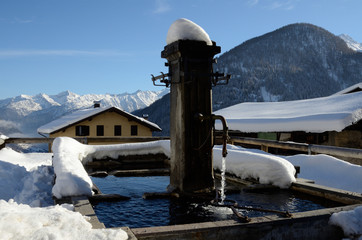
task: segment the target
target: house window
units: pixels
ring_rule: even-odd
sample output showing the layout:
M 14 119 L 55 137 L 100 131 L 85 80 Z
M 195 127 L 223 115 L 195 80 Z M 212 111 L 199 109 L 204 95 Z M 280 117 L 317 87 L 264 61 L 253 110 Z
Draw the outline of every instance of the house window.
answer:
M 114 128 L 114 136 L 121 136 L 122 134 L 122 129 L 121 125 L 115 125 Z
M 89 136 L 89 126 L 81 125 L 77 126 L 76 127 L 76 136 Z
M 136 125 L 131 125 L 131 136 L 137 136 L 138 134 L 138 126 Z
M 97 125 L 96 132 L 97 136 L 104 136 L 104 126 L 102 125 Z

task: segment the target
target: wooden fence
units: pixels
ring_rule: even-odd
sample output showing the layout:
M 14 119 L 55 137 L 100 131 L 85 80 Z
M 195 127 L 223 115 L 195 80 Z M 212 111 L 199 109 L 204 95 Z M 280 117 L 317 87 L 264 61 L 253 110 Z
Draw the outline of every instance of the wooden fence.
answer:
M 272 148 L 298 151 L 305 152 L 309 154 L 315 153 L 332 155 L 333 156 L 340 157 L 343 159 L 352 163 L 362 165 L 362 149 L 345 148 L 341 147 L 330 146 L 310 144 L 303 143 L 289 142 L 251 138 L 241 137 L 233 137 L 229 139 L 229 143 L 234 144 L 244 144 L 258 146 L 267 153 L 269 148 Z M 117 143 L 142 142 L 150 141 L 165 140 L 171 139 L 168 137 L 109 137 L 97 138 L 82 137 L 78 138 L 73 138 L 80 142 L 86 144 L 91 144 L 92 142 Z M 0 143 L 0 149 L 2 148 L 7 144 L 12 144 L 25 143 L 29 144 L 40 143 L 44 143 L 51 144 L 55 138 L 10 138 Z
M 245 144 L 259 146 L 262 151 L 268 152 L 268 148 L 272 148 L 290 150 L 305 152 L 309 154 L 317 153 L 320 154 L 325 154 L 340 157 L 344 160 L 348 161 L 355 164 L 362 165 L 362 149 L 347 148 L 331 146 L 310 144 L 303 143 L 289 142 L 270 140 L 252 138 L 242 137 L 233 137 L 229 140 L 231 144 L 235 145 L 236 143 L 241 144 Z
M 74 139 L 84 144 L 90 144 L 95 142 L 100 143 L 120 143 L 141 142 L 164 140 L 169 139 L 169 137 L 100 137 L 96 138 L 84 137 L 76 137 Z M 43 137 L 45 138 L 9 138 L 4 140 L 2 144 L 0 141 L 0 149 L 2 149 L 7 144 L 17 144 L 21 143 L 32 144 L 39 144 L 43 143 L 50 144 L 53 142 L 54 138 L 47 138 Z

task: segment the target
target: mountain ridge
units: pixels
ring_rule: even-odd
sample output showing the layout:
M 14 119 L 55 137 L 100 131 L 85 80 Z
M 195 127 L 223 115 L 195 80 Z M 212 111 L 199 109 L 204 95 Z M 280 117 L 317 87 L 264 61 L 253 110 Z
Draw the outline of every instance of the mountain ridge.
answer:
M 2 113 L 0 117 L 0 131 L 4 134 L 15 134 L 36 135 L 36 129 L 41 126 L 63 115 L 68 114 L 74 111 L 90 107 L 92 107 L 94 102 L 100 100 L 102 106 L 115 106 L 128 112 L 132 112 L 138 109 L 143 108 L 148 106 L 158 99 L 167 94 L 168 90 L 164 89 L 159 91 L 143 91 L 139 90 L 133 93 L 111 94 L 89 94 L 81 95 L 68 91 L 64 91 L 54 95 L 49 95 L 42 93 L 37 94 L 33 96 L 22 94 L 16 97 L 0 100 L 0 112 Z
M 348 47 L 356 51 L 362 52 L 362 43 L 359 43 L 353 39 L 353 38 L 346 34 L 341 34 L 337 36 L 339 37 L 345 41 Z

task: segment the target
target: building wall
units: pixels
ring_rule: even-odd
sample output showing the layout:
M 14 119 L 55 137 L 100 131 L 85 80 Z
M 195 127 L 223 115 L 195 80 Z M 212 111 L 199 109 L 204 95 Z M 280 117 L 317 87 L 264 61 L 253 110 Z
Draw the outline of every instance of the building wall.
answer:
M 134 121 L 132 121 L 125 117 L 115 112 L 105 112 L 101 114 L 87 119 L 75 125 L 69 127 L 65 129 L 52 134 L 48 137 L 58 137 L 62 136 L 73 137 L 83 137 L 81 136 L 76 136 L 76 126 L 84 125 L 89 127 L 89 136 L 83 136 L 86 137 L 114 137 L 114 125 L 122 125 L 122 135 L 117 137 L 148 137 L 152 136 L 152 132 L 149 128 Z M 97 136 L 96 131 L 98 125 L 104 125 L 104 136 Z M 138 132 L 137 136 L 131 136 L 131 126 L 137 124 Z M 97 144 L 96 142 L 91 144 Z
M 357 130 L 345 130 L 341 132 L 329 132 L 329 136 L 328 140 L 327 145 L 331 145 L 335 146 L 351 148 L 357 148 L 362 149 L 362 135 L 361 131 Z

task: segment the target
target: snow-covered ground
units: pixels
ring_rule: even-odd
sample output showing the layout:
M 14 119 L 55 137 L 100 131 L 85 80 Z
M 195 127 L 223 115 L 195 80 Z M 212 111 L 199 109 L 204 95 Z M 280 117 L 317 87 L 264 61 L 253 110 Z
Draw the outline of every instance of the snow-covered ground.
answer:
M 53 206 L 52 191 L 52 183 L 54 175 L 52 164 L 52 153 L 19 153 L 9 148 L 5 148 L 0 151 L 0 239 L 8 240 L 39 239 L 52 239 L 56 240 L 69 239 L 82 239 L 86 240 L 99 239 L 127 239 L 127 235 L 123 230 L 109 229 L 92 229 L 91 225 L 86 218 L 79 213 L 72 211 L 73 205 L 60 205 Z
M 90 184 L 80 184 L 80 188 L 74 186 L 88 177 L 81 173 L 81 165 L 70 163 L 75 162 L 88 161 L 93 156 L 115 156 L 139 153 L 157 153 L 162 152 L 170 156 L 169 141 L 98 146 L 83 145 L 69 138 L 60 138 L 53 144 L 54 160 L 52 167 L 52 153 L 19 153 L 9 148 L 0 149 L 0 232 L 3 239 L 23 239 L 33 235 L 35 239 L 64 239 L 64 236 L 74 236 L 78 239 L 126 239 L 125 233 L 120 230 L 105 229 L 101 230 L 92 229 L 90 224 L 78 213 L 69 210 L 73 206 L 53 206 L 52 195 L 58 194 L 62 196 L 67 195 L 66 185 L 74 191 L 70 194 L 83 194 L 84 188 L 90 192 Z M 320 184 L 352 191 L 362 193 L 362 167 L 325 155 L 300 155 L 284 157 L 271 155 L 258 150 L 246 149 L 229 145 L 226 161 L 227 171 L 231 172 L 242 177 L 253 177 L 264 183 L 270 183 L 282 187 L 288 187 L 294 180 L 294 164 L 302 167 L 300 177 L 311 179 Z M 336 214 L 331 218 L 331 224 L 342 226 L 347 236 L 362 234 L 362 213 L 361 208 L 357 208 L 353 211 Z M 214 146 L 214 164 L 216 168 L 221 168 L 222 146 Z M 58 179 L 59 189 L 52 185 L 54 171 L 59 175 L 65 175 L 65 183 Z M 71 167 L 65 167 L 68 163 Z

